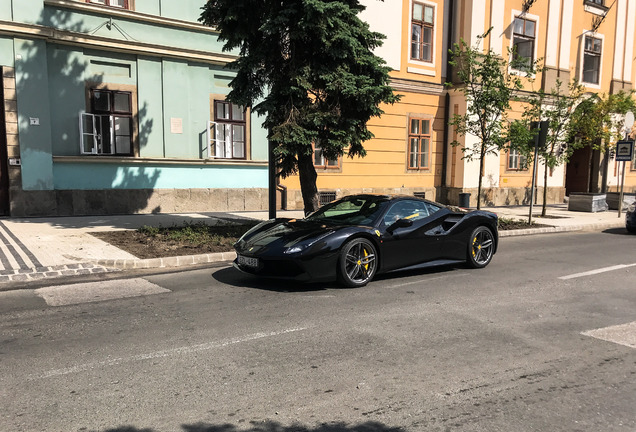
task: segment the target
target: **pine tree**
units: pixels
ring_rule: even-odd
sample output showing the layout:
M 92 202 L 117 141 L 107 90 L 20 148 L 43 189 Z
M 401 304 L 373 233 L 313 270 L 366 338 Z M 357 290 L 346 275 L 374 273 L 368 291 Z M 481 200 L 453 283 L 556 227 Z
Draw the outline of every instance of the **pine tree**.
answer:
M 209 0 L 205 5 L 200 19 L 205 25 L 215 26 L 226 51 L 234 51 L 240 57 L 227 66 L 237 72 L 230 85 L 232 89 L 226 98 L 231 102 L 252 108 L 254 112 L 265 116 L 264 126 L 268 131 L 268 138 L 273 145 L 273 154 L 279 174 L 283 178 L 298 172 L 306 214 L 318 208 L 317 175 L 313 163 L 313 144 L 319 144 L 326 159 L 336 159 L 346 154 L 351 157 L 365 156 L 364 142 L 374 137 L 367 127 L 368 120 L 383 113 L 380 104 L 396 102 L 399 97 L 394 95 L 389 83 L 389 69 L 372 50 L 381 45 L 384 35 L 370 31 L 368 24 L 359 19 L 358 15 L 364 8 L 358 0 Z

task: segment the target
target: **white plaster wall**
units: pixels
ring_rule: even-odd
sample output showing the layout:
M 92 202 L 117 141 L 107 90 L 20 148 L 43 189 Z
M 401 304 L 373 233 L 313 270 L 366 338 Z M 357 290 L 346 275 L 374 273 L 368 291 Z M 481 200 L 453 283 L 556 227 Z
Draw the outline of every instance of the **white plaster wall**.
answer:
M 613 72 L 612 78 L 618 80 L 622 80 L 623 68 L 623 63 L 625 59 L 626 23 L 624 18 L 627 12 L 627 0 L 618 0 L 617 7 L 617 19 L 615 33 L 615 45 L 614 49 Z
M 550 0 L 547 30 L 547 37 L 545 65 L 551 67 L 557 67 L 558 55 L 558 47 L 560 19 L 561 5 L 561 0 Z
M 491 13 L 491 24 L 493 28 L 491 32 L 490 47 L 492 51 L 499 55 L 503 55 L 503 50 L 505 30 L 504 21 L 504 14 L 505 8 L 501 7 L 493 7 Z
M 368 8 L 360 14 L 360 18 L 364 21 L 368 23 L 372 31 L 379 32 L 386 36 L 383 45 L 375 50 L 375 54 L 379 56 L 385 60 L 388 66 L 395 70 L 400 70 L 401 66 L 401 54 L 402 50 L 401 35 L 402 0 L 388 0 L 384 1 L 372 0 L 362 0 L 361 3 Z
M 566 0 L 563 4 L 563 10 L 561 18 L 562 27 L 561 30 L 561 41 L 559 59 L 559 65 L 560 69 L 568 70 L 575 66 L 574 64 L 570 65 L 570 57 L 572 42 L 572 28 L 573 10 L 574 4 L 573 0 Z

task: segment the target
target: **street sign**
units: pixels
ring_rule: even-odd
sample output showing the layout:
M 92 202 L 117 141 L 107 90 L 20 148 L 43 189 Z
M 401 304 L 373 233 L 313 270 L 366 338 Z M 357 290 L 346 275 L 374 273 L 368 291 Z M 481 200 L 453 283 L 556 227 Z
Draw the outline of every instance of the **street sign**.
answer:
M 631 140 L 627 141 L 618 141 L 616 151 L 616 161 L 631 161 L 633 156 L 634 145 L 634 141 Z

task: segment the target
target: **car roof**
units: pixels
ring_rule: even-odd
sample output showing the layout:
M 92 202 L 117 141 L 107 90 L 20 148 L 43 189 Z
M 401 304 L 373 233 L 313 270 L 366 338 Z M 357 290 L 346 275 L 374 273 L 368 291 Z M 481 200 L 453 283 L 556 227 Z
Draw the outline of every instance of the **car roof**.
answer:
M 367 199 L 371 198 L 384 199 L 391 201 L 395 201 L 407 199 L 411 200 L 415 200 L 424 201 L 441 207 L 445 207 L 444 205 L 439 203 L 428 200 L 424 198 L 418 197 L 413 195 L 399 194 L 384 194 L 366 193 L 361 194 L 354 194 L 341 197 L 340 199 L 355 198 L 365 198 Z

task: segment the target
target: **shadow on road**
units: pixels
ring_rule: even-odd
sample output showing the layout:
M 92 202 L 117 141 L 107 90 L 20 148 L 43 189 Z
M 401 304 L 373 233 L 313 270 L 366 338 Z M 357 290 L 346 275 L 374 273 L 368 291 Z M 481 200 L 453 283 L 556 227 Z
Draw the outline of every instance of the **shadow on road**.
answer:
M 348 425 L 344 423 L 339 423 L 325 424 L 315 427 L 309 427 L 296 424 L 297 425 L 285 426 L 276 422 L 266 422 L 261 425 L 254 425 L 251 429 L 239 428 L 231 424 L 213 425 L 214 424 L 201 423 L 190 425 L 182 425 L 183 432 L 405 432 L 402 428 L 391 427 L 375 422 L 369 422 L 357 425 Z M 156 432 L 155 430 L 146 428 L 140 429 L 130 426 L 125 426 L 106 430 L 103 432 Z
M 348 289 L 364 289 L 364 287 L 360 288 L 348 288 L 341 285 L 336 282 L 310 283 L 305 283 L 293 281 L 262 278 L 245 274 L 232 267 L 229 267 L 218 270 L 211 275 L 218 282 L 235 287 L 255 289 L 278 292 L 306 292 L 321 291 L 333 289 L 345 290 Z M 442 275 L 463 268 L 463 264 L 453 263 L 438 265 L 425 264 L 412 268 L 394 271 L 376 276 L 372 282 L 396 280 L 403 278 L 436 274 Z
M 629 233 L 626 228 L 622 227 L 617 227 L 619 228 L 610 228 L 602 231 L 603 233 L 619 235 L 634 235 L 630 233 Z

